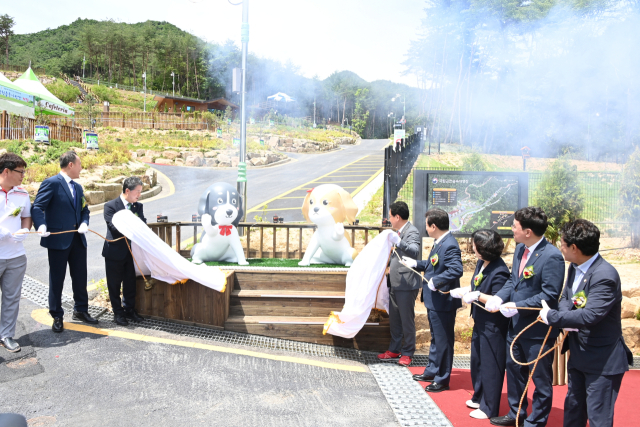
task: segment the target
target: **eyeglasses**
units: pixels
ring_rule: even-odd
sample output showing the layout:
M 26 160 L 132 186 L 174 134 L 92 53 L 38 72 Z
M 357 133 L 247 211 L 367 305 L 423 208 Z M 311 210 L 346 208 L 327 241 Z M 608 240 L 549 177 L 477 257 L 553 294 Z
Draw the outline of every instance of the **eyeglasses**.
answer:
M 27 170 L 13 170 L 11 171 L 16 172 L 22 175 L 23 176 L 25 175 L 26 171 Z

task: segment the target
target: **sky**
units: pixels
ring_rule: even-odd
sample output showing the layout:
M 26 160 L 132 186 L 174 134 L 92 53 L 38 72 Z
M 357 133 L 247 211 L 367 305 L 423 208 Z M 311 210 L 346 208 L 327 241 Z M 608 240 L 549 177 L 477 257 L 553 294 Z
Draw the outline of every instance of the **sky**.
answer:
M 367 81 L 386 80 L 416 86 L 416 77 L 402 75 L 404 69 L 402 65 L 411 40 L 416 39 L 424 13 L 424 0 L 402 0 L 393 2 L 380 0 L 251 0 L 249 4 L 249 18 L 250 30 L 249 51 L 259 56 L 296 64 L 305 76 L 325 78 L 335 71 L 351 70 Z M 31 0 L 27 8 L 23 2 L 5 2 L 1 12 L 13 17 L 17 21 L 13 31 L 18 34 L 31 33 L 68 24 L 79 18 L 102 20 L 109 19 L 119 22 L 134 23 L 148 20 L 167 21 L 207 41 L 221 43 L 230 38 L 240 46 L 240 29 L 242 17 L 242 5 L 234 6 L 239 0 L 126 0 L 112 0 L 108 3 L 82 2 L 75 0 L 56 0 L 54 8 L 50 0 Z M 32 13 L 36 9 L 47 13 Z

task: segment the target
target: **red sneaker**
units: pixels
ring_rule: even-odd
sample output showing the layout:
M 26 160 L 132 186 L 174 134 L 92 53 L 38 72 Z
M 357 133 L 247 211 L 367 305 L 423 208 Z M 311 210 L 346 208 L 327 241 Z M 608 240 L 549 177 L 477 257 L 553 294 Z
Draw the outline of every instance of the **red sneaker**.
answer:
M 387 352 L 377 355 L 378 359 L 385 360 L 392 359 L 396 359 L 400 357 L 400 354 L 398 353 L 394 353 L 389 351 L 385 351 Z
M 402 356 L 398 362 L 399 365 L 404 366 L 409 366 L 412 362 L 412 358 L 408 356 Z

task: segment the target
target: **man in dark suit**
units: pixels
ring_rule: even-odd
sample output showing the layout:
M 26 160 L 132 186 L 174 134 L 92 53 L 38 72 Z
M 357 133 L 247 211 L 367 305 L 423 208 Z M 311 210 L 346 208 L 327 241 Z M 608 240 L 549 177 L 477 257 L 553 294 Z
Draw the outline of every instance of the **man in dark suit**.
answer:
M 418 381 L 434 381 L 424 389 L 428 392 L 440 392 L 449 389 L 450 374 L 453 366 L 454 341 L 454 331 L 456 312 L 462 305 L 460 299 L 452 298 L 447 292 L 460 287 L 460 279 L 463 274 L 463 269 L 460 249 L 456 239 L 449 231 L 449 217 L 447 212 L 438 208 L 432 208 L 426 212 L 426 228 L 429 236 L 435 239 L 434 245 L 427 260 L 419 261 L 403 256 L 403 262 L 409 267 L 425 272 L 422 292 L 424 304 L 428 311 L 428 317 L 431 334 L 431 340 L 429 354 L 429 362 L 423 373 L 414 375 L 414 379 Z
M 589 221 L 579 219 L 564 226 L 562 230 L 561 249 L 566 261 L 571 262 L 561 301 L 557 310 L 549 308 L 546 301 L 542 301 L 543 309 L 539 315 L 546 324 L 567 330 L 568 335 L 563 344 L 563 353 L 570 349 L 568 364 L 568 390 L 564 406 L 564 427 L 585 427 L 588 419 L 590 427 L 604 427 L 613 425 L 615 403 L 624 374 L 634 360 L 622 337 L 621 322 L 621 282 L 617 271 L 598 254 L 600 233 L 598 228 Z
M 502 417 L 494 417 L 490 419 L 491 424 L 502 426 L 514 426 L 520 400 L 529 377 L 530 368 L 534 365 L 526 366 L 517 365 L 511 357 L 509 350 L 514 339 L 525 327 L 535 321 L 539 312 L 534 310 L 518 310 L 514 307 L 542 307 L 542 300 L 548 300 L 553 307 L 557 308 L 565 273 L 564 261 L 560 252 L 556 247 L 546 241 L 543 236 L 548 226 L 547 217 L 541 208 L 527 207 L 516 211 L 512 228 L 515 240 L 518 244 L 515 250 L 511 275 L 501 290 L 486 302 L 485 307 L 492 312 L 500 310 L 503 315 L 511 318 L 507 336 L 507 362 L 506 366 L 508 391 L 509 413 Z M 545 426 L 552 406 L 552 372 L 553 352 L 539 361 L 532 379 L 535 386 L 531 414 L 527 417 L 527 399 L 523 401 L 519 419 L 526 426 Z M 522 363 L 536 359 L 549 328 L 540 322 L 520 335 L 513 348 L 514 357 Z M 558 334 L 558 330 L 552 330 L 547 340 L 543 351 L 550 349 L 555 343 Z
M 123 326 L 128 326 L 128 318 L 138 323 L 144 319 L 135 312 L 136 279 L 134 262 L 129 248 L 130 242 L 125 242 L 126 238 L 113 242 L 105 241 L 102 254 L 105 259 L 107 285 L 116 323 Z M 121 210 L 128 209 L 146 224 L 146 219 L 143 212 L 143 204 L 137 202 L 142 192 L 143 183 L 139 177 L 129 177 L 123 181 L 123 193 L 117 198 L 106 203 L 104 209 L 104 218 L 107 225 L 107 240 L 113 240 L 124 237 L 111 222 L 115 213 Z M 120 291 L 122 287 L 123 300 L 121 304 Z
M 416 346 L 415 313 L 415 303 L 421 284 L 421 278 L 399 262 L 398 256 L 392 254 L 390 259 L 389 284 L 389 293 L 390 297 L 389 312 L 391 339 L 389 350 L 377 357 L 382 360 L 400 358 L 398 364 L 405 366 L 410 365 Z M 406 255 L 416 259 L 419 255 L 420 247 L 420 238 L 418 229 L 409 222 L 409 210 L 407 204 L 403 202 L 395 202 L 390 207 L 390 221 L 396 233 L 392 236 L 399 256 Z
M 54 320 L 52 327 L 53 332 L 62 332 L 64 311 L 61 304 L 61 297 L 68 263 L 72 282 L 74 305 L 73 319 L 96 325 L 98 321 L 88 314 L 87 273 L 87 244 L 85 235 L 88 230 L 89 218 L 89 210 L 83 194 L 83 188 L 72 180 L 79 178 L 82 167 L 80 158 L 72 150 L 60 156 L 60 173 L 43 181 L 35 198 L 32 209 L 32 218 L 36 229 L 42 235 L 41 246 L 47 248 L 50 271 L 49 276 L 49 311 Z M 69 230 L 78 230 L 74 233 L 48 234 Z

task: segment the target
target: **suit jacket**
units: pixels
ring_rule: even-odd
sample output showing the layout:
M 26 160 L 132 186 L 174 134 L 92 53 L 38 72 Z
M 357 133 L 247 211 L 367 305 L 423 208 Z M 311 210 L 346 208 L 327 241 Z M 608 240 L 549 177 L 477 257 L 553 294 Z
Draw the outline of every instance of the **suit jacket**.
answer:
M 115 240 L 123 236 L 112 223 L 112 219 L 115 213 L 126 208 L 120 197 L 120 196 L 104 204 L 104 219 L 107 225 L 107 233 L 106 238 L 109 240 Z M 104 241 L 102 256 L 115 261 L 123 260 L 131 256 L 129 249 L 125 240 L 126 238 L 112 243 Z M 146 224 L 146 219 L 144 216 L 142 203 L 137 202 L 132 204 L 131 211 L 137 216 Z M 129 245 L 132 243 L 129 241 Z
M 399 258 L 392 254 L 390 261 L 390 275 L 389 285 L 396 291 L 413 290 L 420 289 L 422 278 L 408 268 L 401 264 Z M 420 234 L 417 228 L 408 221 L 400 234 L 402 241 L 396 246 L 396 251 L 400 257 L 405 256 L 415 259 L 419 258 L 420 250 Z
M 520 307 L 542 307 L 541 300 L 546 300 L 549 306 L 554 309 L 558 307 L 558 300 L 561 294 L 565 275 L 565 265 L 561 252 L 553 245 L 543 238 L 533 253 L 530 254 L 525 267 L 533 266 L 533 276 L 527 279 L 518 274 L 521 260 L 525 250 L 525 244 L 519 244 L 515 250 L 511 274 L 504 286 L 496 295 L 502 299 L 504 303 L 513 302 Z M 519 310 L 518 314 L 511 318 L 510 333 L 513 337 L 531 323 L 535 321 L 540 311 L 530 310 Z M 543 323 L 538 323 L 523 334 L 521 338 L 544 339 L 549 327 Z M 548 338 L 552 340 L 558 336 L 558 330 L 553 328 Z
M 428 310 L 441 311 L 454 311 L 461 307 L 462 303 L 460 299 L 451 297 L 450 295 L 432 291 L 428 287 L 428 282 L 431 278 L 437 290 L 448 291 L 460 287 L 460 278 L 463 274 L 463 269 L 461 257 L 461 252 L 457 241 L 453 235 L 449 232 L 439 243 L 434 245 L 428 259 L 423 261 L 418 261 L 417 271 L 425 271 L 422 296 L 425 306 Z M 430 260 L 436 253 L 438 256 L 438 261 L 434 267 Z
M 36 230 L 43 224 L 47 226 L 47 231 L 52 233 L 62 231 L 77 230 L 82 222 L 89 224 L 89 210 L 84 199 L 84 193 L 81 185 L 75 183 L 76 197 L 75 205 L 70 189 L 62 175 L 58 174 L 43 181 L 38 191 L 32 207 L 32 217 Z M 63 250 L 68 248 L 72 243 L 75 233 L 67 233 L 41 238 L 41 246 L 52 249 Z M 83 233 L 79 235 L 86 248 L 86 239 Z
M 475 271 L 471 280 L 471 291 L 478 290 L 482 293 L 488 295 L 495 295 L 502 289 L 511 274 L 502 257 L 490 262 L 482 272 L 483 276 L 479 286 L 475 288 L 473 279 L 479 273 L 484 261 L 479 260 L 476 266 Z M 476 306 L 475 304 L 471 304 L 471 315 L 474 319 L 474 323 L 478 326 L 490 324 L 497 326 L 504 327 L 504 332 L 510 320 L 499 313 L 491 313 Z
M 570 332 L 563 344 L 563 351 L 570 350 L 569 366 L 584 372 L 605 375 L 613 375 L 622 373 L 628 370 L 628 365 L 632 364 L 633 358 L 622 337 L 621 320 L 621 304 L 622 298 L 620 277 L 614 267 L 599 255 L 587 271 L 575 292 L 583 291 L 587 297 L 586 307 L 580 309 L 576 308 L 571 300 L 574 295 L 572 288 L 575 276 L 575 267 L 571 264 L 558 310 L 550 310 L 547 317 L 550 325 L 562 328 L 577 328 L 580 332 Z

